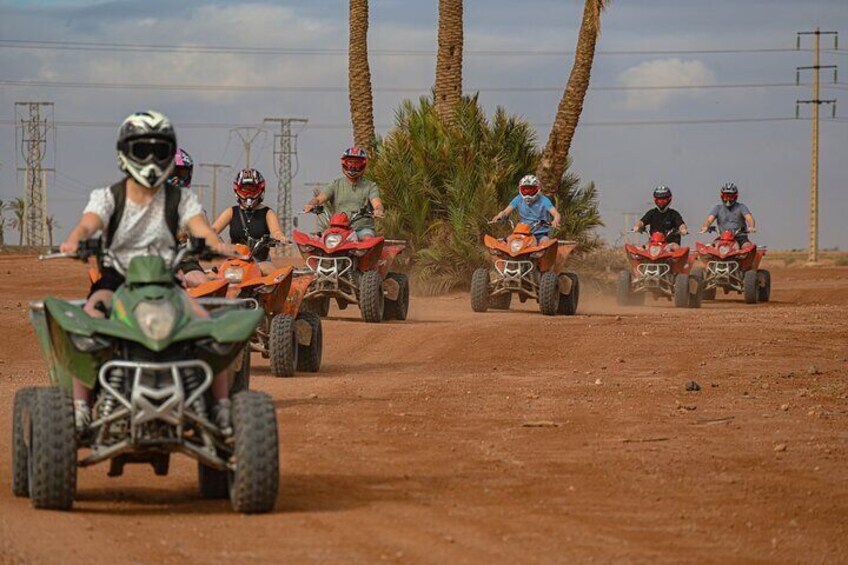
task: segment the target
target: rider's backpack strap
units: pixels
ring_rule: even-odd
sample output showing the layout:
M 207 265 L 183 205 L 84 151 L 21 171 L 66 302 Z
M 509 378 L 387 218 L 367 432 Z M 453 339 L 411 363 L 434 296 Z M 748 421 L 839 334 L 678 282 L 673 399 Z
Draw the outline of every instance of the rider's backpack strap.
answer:
M 126 201 L 126 184 L 127 180 L 126 178 L 108 187 L 111 193 L 115 204 L 115 206 L 104 235 L 105 235 L 104 248 L 108 249 L 116 233 L 124 212 Z
M 181 200 L 182 191 L 179 187 L 173 186 L 168 182 L 162 187 L 165 191 L 165 217 L 168 228 L 175 242 L 177 241 L 177 236 L 179 228 L 179 207 Z

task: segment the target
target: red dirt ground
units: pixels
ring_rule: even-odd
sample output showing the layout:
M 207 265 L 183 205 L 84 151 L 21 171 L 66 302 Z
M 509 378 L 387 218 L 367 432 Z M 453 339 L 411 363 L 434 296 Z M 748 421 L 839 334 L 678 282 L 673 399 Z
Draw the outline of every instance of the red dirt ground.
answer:
M 775 270 L 772 304 L 748 306 L 735 299 L 722 299 L 699 310 L 675 310 L 664 302 L 621 311 L 608 297 L 584 295 L 579 316 L 547 318 L 526 304 L 511 312 L 472 314 L 467 295 L 413 299 L 409 322 L 367 325 L 357 320 L 357 310 L 333 311 L 325 324 L 325 365 L 318 375 L 276 381 L 256 355 L 253 385 L 275 397 L 281 434 L 281 490 L 275 514 L 260 516 L 236 516 L 225 501 L 204 501 L 198 495 L 193 461 L 175 456 L 169 478 L 155 477 L 148 467 L 129 467 L 123 478 L 107 479 L 105 465 L 79 471 L 78 500 L 72 513 L 36 511 L 10 493 L 10 405 L 16 388 L 44 382 L 45 374 L 26 314 L 27 301 L 51 294 L 74 297 L 85 290 L 83 266 L 2 255 L 0 262 L 0 483 L 0 563 L 371 562 L 383 560 L 401 562 L 845 562 L 848 557 L 848 268 Z M 686 393 L 684 383 L 696 380 L 703 390 Z

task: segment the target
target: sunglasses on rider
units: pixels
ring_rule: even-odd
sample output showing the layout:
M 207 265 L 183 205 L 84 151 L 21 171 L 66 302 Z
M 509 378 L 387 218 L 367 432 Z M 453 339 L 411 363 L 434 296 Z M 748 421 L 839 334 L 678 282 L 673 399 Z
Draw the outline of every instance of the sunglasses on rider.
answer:
M 127 142 L 127 153 L 134 159 L 141 162 L 152 160 L 160 162 L 165 162 L 173 158 L 175 154 L 176 148 L 175 144 L 168 141 L 156 139 L 135 139 Z

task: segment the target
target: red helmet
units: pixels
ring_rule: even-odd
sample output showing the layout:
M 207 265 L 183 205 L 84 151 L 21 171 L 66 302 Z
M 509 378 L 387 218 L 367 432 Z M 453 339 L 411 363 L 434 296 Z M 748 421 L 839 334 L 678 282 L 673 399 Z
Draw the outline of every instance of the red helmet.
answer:
M 353 146 L 345 150 L 341 158 L 342 169 L 344 174 L 351 182 L 355 183 L 361 178 L 365 171 L 367 164 L 367 154 L 365 150 L 357 146 Z
M 233 183 L 233 189 L 241 207 L 249 210 L 254 208 L 262 202 L 265 190 L 265 179 L 258 170 L 249 168 L 238 172 Z

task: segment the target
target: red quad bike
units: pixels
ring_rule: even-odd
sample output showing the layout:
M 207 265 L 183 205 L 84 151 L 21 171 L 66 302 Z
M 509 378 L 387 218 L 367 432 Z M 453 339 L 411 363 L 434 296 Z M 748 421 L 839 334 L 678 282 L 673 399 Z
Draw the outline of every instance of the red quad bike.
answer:
M 692 271 L 703 277 L 703 299 L 715 300 L 717 289 L 722 288 L 727 295 L 731 292 L 742 293 L 746 303 L 768 302 L 770 298 L 771 280 L 769 271 L 759 268 L 763 257 L 766 253 L 766 248 L 747 242 L 741 246 L 735 239 L 739 232 L 727 231 L 721 233 L 720 237 L 710 244 L 697 243 L 697 255 L 704 267 Z M 708 231 L 715 233 L 716 228 L 712 225 Z
M 293 231 L 293 238 L 314 278 L 304 294 L 304 308 L 323 316 L 328 315 L 331 299 L 335 299 L 339 309 L 345 309 L 351 304 L 359 304 L 362 320 L 371 323 L 378 323 L 384 320 L 406 320 L 409 303 L 409 282 L 406 274 L 389 271 L 393 262 L 406 246 L 405 241 L 385 240 L 382 236 L 360 240 L 351 224 L 358 219 L 372 216 L 366 207 L 349 217 L 344 213 L 336 213 L 329 219 L 329 227 L 319 234 L 310 235 L 297 230 Z M 316 207 L 313 212 L 318 216 L 324 215 L 324 207 Z
M 651 235 L 647 244 L 643 246 L 626 243 L 625 249 L 631 268 L 620 272 L 617 288 L 617 303 L 622 306 L 643 304 L 646 294 L 652 294 L 655 298 L 662 297 L 673 300 L 675 307 L 701 308 L 701 299 L 702 275 L 698 273 L 690 273 L 691 265 L 689 259 L 690 247 L 671 247 L 666 238 L 677 230 L 673 230 L 667 233 L 657 232 Z
M 551 239 L 541 243 L 532 234 L 533 228 L 543 223 L 538 223 L 533 226 L 524 223 L 514 224 L 508 220 L 500 220 L 513 226 L 512 234 L 501 240 L 486 234 L 483 242 L 489 253 L 492 266 L 478 268 L 473 272 L 471 282 L 471 307 L 474 312 L 486 312 L 489 308 L 508 310 L 514 293 L 523 304 L 529 299 L 536 300 L 543 315 L 572 315 L 576 314 L 579 298 L 579 276 L 575 273 L 565 271 L 567 258 L 576 247 L 576 243 Z
M 249 300 L 266 313 L 251 341 L 251 350 L 257 352 L 270 359 L 271 372 L 276 377 L 292 377 L 296 371 L 319 372 L 323 350 L 323 336 L 320 317 L 314 313 L 303 311 L 302 298 L 313 277 L 311 273 L 295 270 L 289 266 L 280 268 L 264 276 L 255 257 L 264 248 L 273 246 L 278 243 L 267 235 L 258 240 L 249 240 L 248 245 L 239 244 L 234 247 L 241 257 L 226 259 L 207 273 L 214 279 L 188 291 L 191 296 L 208 300 L 218 298 Z M 243 372 L 246 376 L 243 387 L 249 386 L 249 355 L 245 355 Z

